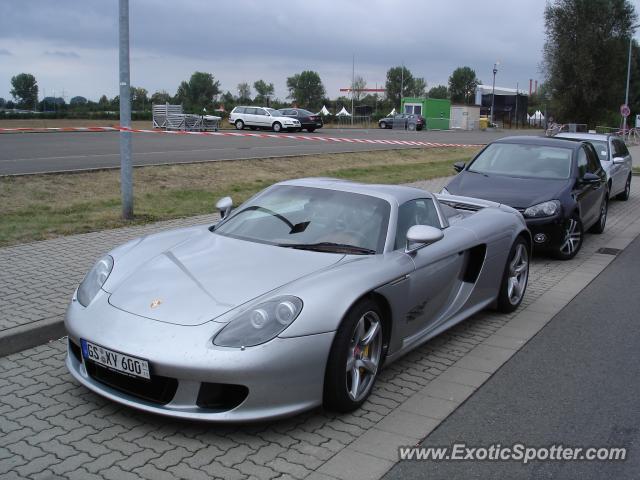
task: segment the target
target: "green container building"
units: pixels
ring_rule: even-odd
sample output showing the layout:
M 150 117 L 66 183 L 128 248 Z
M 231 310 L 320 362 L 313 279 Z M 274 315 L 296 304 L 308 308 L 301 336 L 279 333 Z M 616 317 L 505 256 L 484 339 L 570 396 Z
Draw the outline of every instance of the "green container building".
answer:
M 451 104 L 450 100 L 444 99 L 409 97 L 404 97 L 401 101 L 401 112 L 405 113 L 421 115 L 426 119 L 426 130 L 445 130 L 450 128 L 450 120 Z

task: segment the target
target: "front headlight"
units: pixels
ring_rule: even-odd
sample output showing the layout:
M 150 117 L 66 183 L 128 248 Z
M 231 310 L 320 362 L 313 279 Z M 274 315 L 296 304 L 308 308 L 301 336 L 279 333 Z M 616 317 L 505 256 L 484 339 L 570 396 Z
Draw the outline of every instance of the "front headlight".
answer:
M 561 205 L 558 200 L 552 200 L 535 205 L 528 208 L 524 211 L 523 216 L 530 218 L 536 218 L 543 217 L 552 216 L 556 214 L 560 211 Z
M 248 347 L 264 343 L 274 338 L 290 325 L 298 317 L 303 305 L 302 300 L 293 296 L 282 296 L 262 303 L 242 312 L 228 323 L 213 339 L 214 345 L 228 347 Z
M 110 255 L 106 255 L 95 264 L 82 281 L 77 292 L 77 300 L 85 307 L 87 307 L 105 283 L 113 268 L 114 263 L 113 259 Z

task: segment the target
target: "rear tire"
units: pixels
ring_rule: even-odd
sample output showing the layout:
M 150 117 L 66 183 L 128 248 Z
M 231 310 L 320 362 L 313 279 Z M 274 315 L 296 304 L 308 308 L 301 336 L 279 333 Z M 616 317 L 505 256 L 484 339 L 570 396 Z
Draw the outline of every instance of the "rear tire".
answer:
M 307 132 L 309 133 L 313 133 L 315 130 L 315 128 L 307 128 Z
M 562 243 L 557 247 L 553 253 L 555 258 L 562 260 L 568 260 L 573 258 L 580 250 L 583 240 L 584 232 L 581 220 L 578 214 L 574 213 L 570 219 L 566 220 L 565 225 L 564 238 Z
M 272 126 L 273 131 L 277 133 L 278 133 L 282 130 L 282 126 L 279 122 L 275 122 Z
M 257 130 L 257 127 L 253 126 L 248 127 L 251 128 L 249 129 L 253 131 Z
M 618 194 L 616 198 L 619 200 L 623 201 L 627 201 L 630 197 L 630 188 L 632 176 L 630 173 L 625 184 L 625 189 L 622 193 Z
M 371 392 L 384 358 L 383 342 L 384 338 L 384 326 L 381 309 L 372 299 L 363 299 L 352 307 L 346 315 L 336 333 L 329 356 L 325 376 L 323 402 L 325 408 L 340 412 L 350 412 L 361 406 L 366 400 Z
M 589 232 L 597 234 L 603 233 L 605 229 L 608 211 L 608 194 L 604 196 L 602 201 L 600 211 L 600 215 L 598 220 L 589 230 Z
M 504 271 L 497 301 L 497 310 L 504 313 L 509 313 L 515 311 L 521 303 L 524 297 L 528 283 L 530 254 L 530 250 L 528 242 L 521 236 L 516 239 L 511 248 Z
M 242 120 L 238 120 L 235 122 L 235 126 L 237 130 L 243 130 L 245 125 L 243 121 Z
M 409 123 L 407 129 L 410 131 L 415 131 L 416 129 L 416 124 L 414 123 Z

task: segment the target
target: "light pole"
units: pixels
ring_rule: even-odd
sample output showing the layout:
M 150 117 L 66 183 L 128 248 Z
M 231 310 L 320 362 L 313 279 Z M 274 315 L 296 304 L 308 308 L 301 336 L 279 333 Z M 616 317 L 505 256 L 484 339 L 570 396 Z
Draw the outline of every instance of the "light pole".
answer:
M 123 219 L 133 219 L 133 175 L 131 153 L 131 132 L 127 130 L 131 127 L 130 67 L 129 50 L 129 0 L 119 0 L 119 88 L 120 125 L 126 130 L 120 130 L 121 184 L 122 213 Z
M 492 96 L 492 100 L 490 116 L 490 122 L 492 126 L 494 123 L 494 116 L 495 94 L 495 81 L 496 75 L 498 71 L 497 66 L 501 64 L 497 60 L 495 64 L 494 62 L 493 71 L 493 77 Z
M 625 100 L 624 104 L 628 106 L 629 91 L 630 75 L 631 59 L 633 38 L 633 34 L 636 28 L 639 28 L 640 24 L 635 24 L 630 27 L 631 32 L 629 41 L 628 62 L 627 74 L 626 83 Z M 627 117 L 623 115 L 623 127 L 622 131 L 624 136 L 627 129 Z

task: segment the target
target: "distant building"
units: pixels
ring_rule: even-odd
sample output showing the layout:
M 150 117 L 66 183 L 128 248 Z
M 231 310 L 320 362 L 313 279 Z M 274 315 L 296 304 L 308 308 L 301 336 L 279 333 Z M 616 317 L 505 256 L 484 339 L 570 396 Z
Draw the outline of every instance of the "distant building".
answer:
M 524 89 L 518 89 L 501 87 L 495 86 L 494 116 L 494 121 L 510 127 L 520 125 L 525 125 L 527 122 L 528 94 Z M 480 114 L 489 117 L 491 113 L 492 97 L 493 90 L 491 85 L 478 85 L 476 92 L 476 105 L 480 106 Z

